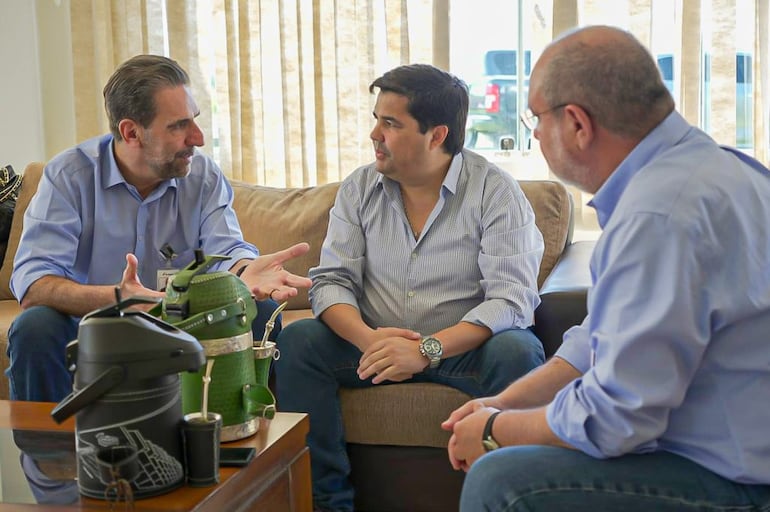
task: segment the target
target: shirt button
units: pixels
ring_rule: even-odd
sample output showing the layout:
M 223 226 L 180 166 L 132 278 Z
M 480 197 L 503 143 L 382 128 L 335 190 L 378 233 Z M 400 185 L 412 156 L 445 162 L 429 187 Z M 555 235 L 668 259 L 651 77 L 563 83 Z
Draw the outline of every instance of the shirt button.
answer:
M 414 291 L 409 291 L 407 294 L 407 296 L 411 298 L 412 297 L 416 294 L 415 293 Z
M 415 252 L 411 254 L 411 257 L 413 260 L 417 258 L 417 253 Z

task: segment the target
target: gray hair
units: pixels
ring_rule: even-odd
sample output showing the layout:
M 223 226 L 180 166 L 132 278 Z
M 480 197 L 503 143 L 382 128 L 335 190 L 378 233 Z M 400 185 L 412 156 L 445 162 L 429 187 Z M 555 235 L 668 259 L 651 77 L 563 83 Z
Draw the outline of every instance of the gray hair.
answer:
M 105 107 L 109 122 L 110 131 L 117 140 L 121 139 L 119 128 L 120 121 L 124 119 L 130 119 L 147 128 L 156 116 L 155 93 L 160 89 L 189 84 L 189 77 L 185 70 L 174 61 L 166 57 L 154 55 L 138 55 L 128 60 L 118 67 L 106 84 L 103 91 Z
M 569 103 L 578 105 L 585 109 L 595 122 L 617 135 L 633 138 L 642 138 L 675 108 L 673 98 L 664 84 L 656 63 L 649 51 L 630 33 L 613 27 L 589 27 L 567 34 L 555 42 L 551 59 L 547 61 L 541 83 L 544 100 L 551 106 Z

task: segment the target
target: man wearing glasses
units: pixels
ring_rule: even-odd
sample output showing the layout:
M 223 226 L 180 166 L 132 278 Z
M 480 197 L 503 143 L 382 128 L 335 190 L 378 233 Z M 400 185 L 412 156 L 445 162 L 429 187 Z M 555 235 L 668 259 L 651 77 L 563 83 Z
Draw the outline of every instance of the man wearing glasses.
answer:
M 678 114 L 651 55 L 631 34 L 612 27 L 589 27 L 565 34 L 546 49 L 532 73 L 528 110 L 521 120 L 533 131 L 552 170 L 564 180 L 590 193 L 603 231 L 590 262 L 593 282 L 585 322 L 565 333 L 563 345 L 552 359 L 495 396 L 473 400 L 455 411 L 443 426 L 454 433 L 448 446 L 452 466 L 468 471 L 461 500 L 462 511 L 493 510 L 601 511 L 770 510 L 770 409 L 765 405 L 770 384 L 770 231 L 770 171 L 754 159 L 717 143 Z

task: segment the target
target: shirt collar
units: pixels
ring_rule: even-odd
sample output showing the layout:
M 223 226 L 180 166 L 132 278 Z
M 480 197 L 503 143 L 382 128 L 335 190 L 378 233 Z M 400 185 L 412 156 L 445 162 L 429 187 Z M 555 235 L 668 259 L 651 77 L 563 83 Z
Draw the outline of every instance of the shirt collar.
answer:
M 115 140 L 114 136 L 109 138 L 108 149 L 108 161 L 105 167 L 106 173 L 103 177 L 104 188 L 107 189 L 120 184 L 123 184 L 132 191 L 136 188 L 127 183 L 124 177 L 118 167 L 114 151 Z M 161 183 L 153 192 L 150 197 L 157 192 L 162 195 L 168 188 L 177 188 L 177 178 L 172 178 Z
M 612 214 L 620 198 L 633 177 L 661 152 L 677 144 L 692 128 L 686 120 L 676 111 L 672 111 L 669 115 L 642 140 L 626 157 L 602 185 L 587 205 L 595 208 L 600 227 L 604 228 Z
M 464 161 L 462 151 L 454 155 L 442 185 L 442 190 L 445 189 L 450 193 L 454 195 L 457 189 L 457 185 L 459 181 Z M 380 173 L 378 173 L 377 182 L 378 186 L 385 188 L 386 191 L 391 187 L 398 187 L 398 184 Z

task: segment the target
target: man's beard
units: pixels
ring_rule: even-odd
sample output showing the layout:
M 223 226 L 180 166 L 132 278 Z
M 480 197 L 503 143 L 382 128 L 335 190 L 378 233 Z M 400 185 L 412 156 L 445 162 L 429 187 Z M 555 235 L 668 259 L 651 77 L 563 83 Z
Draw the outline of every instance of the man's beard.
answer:
M 161 163 L 153 163 L 149 165 L 159 178 L 166 180 L 185 177 L 190 173 L 191 162 L 184 160 L 188 156 L 192 155 L 192 151 L 184 151 L 176 154 L 173 160 Z

